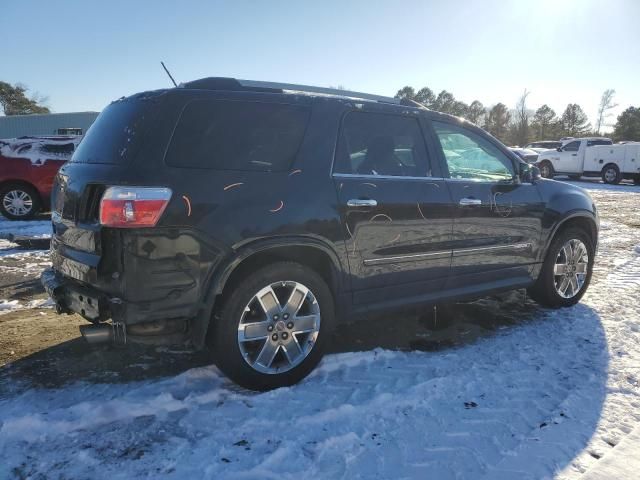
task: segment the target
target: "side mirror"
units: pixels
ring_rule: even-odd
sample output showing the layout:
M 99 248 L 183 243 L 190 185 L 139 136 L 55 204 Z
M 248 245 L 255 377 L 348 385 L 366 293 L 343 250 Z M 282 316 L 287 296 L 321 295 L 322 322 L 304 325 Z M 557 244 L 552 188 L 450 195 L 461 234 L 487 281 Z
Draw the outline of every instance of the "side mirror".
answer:
M 541 178 L 541 173 L 538 167 L 528 164 L 524 163 L 520 163 L 519 170 L 519 176 L 521 183 L 534 183 Z
M 531 166 L 531 176 L 532 182 L 530 183 L 534 183 L 540 180 L 542 177 L 540 169 L 536 166 Z
M 558 147 L 555 149 L 559 152 L 562 152 L 562 150 L 563 152 L 562 147 Z

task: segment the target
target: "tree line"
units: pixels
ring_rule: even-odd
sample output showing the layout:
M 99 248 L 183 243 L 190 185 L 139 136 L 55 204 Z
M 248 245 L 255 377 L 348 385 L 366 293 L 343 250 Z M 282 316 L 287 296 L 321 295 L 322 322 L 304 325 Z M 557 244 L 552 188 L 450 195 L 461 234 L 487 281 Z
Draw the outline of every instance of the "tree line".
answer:
M 452 93 L 444 90 L 436 95 L 430 88 L 424 87 L 416 91 L 412 86 L 405 86 L 397 92 L 396 97 L 414 100 L 433 110 L 450 114 L 464 118 L 488 131 L 507 145 L 524 145 L 531 141 L 538 140 L 557 139 L 568 136 L 600 135 L 602 128 L 610 125 L 606 122 L 611 115 L 610 111 L 618 105 L 614 103 L 615 90 L 611 89 L 605 90 L 600 101 L 595 127 L 594 129 L 580 105 L 570 102 L 560 116 L 546 104 L 533 111 L 528 108 L 527 101 L 530 92 L 525 90 L 518 100 L 514 108 L 510 109 L 503 103 L 497 103 L 489 108 L 484 106 L 482 102 L 475 100 L 469 104 L 456 99 Z M 27 97 L 27 88 L 20 84 L 12 85 L 6 82 L 0 81 L 0 107 L 5 116 L 43 113 L 51 113 L 46 104 L 46 99 L 36 94 Z M 631 140 L 640 141 L 640 107 L 631 106 L 619 115 L 612 134 L 614 140 Z
M 507 145 L 518 145 L 523 146 L 531 141 L 540 140 L 556 140 L 563 137 L 600 136 L 603 127 L 611 125 L 606 122 L 611 115 L 610 111 L 618 105 L 614 103 L 615 90 L 609 89 L 604 92 L 600 101 L 595 129 L 593 128 L 581 106 L 570 102 L 559 116 L 549 105 L 545 104 L 534 111 L 528 108 L 527 101 L 530 92 L 525 89 L 512 110 L 501 102 L 487 108 L 477 99 L 469 104 L 456 99 L 452 93 L 443 90 L 436 95 L 430 88 L 424 87 L 417 90 L 410 86 L 405 86 L 396 93 L 395 97 L 411 99 L 424 105 L 429 109 L 461 117 L 483 128 Z M 631 106 L 619 115 L 612 134 L 614 140 L 633 140 L 640 141 L 640 109 Z

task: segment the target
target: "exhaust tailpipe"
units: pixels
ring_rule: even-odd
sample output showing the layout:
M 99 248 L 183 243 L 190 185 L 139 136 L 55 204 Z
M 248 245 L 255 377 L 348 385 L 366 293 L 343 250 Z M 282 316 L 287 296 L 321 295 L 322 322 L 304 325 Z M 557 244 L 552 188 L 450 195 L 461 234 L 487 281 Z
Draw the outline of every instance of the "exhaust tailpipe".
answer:
M 113 329 L 111 325 L 107 324 L 98 324 L 96 325 L 83 325 L 79 327 L 81 334 L 88 343 L 93 344 L 98 344 L 103 343 L 112 342 L 114 338 Z

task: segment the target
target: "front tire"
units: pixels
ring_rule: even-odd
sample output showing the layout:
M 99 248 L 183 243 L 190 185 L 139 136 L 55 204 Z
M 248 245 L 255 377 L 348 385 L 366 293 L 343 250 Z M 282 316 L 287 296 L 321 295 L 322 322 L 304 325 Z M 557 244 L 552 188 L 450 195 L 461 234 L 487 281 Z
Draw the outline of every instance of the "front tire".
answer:
M 5 217 L 11 220 L 28 220 L 34 217 L 41 209 L 41 204 L 39 194 L 34 188 L 27 185 L 15 184 L 7 184 L 0 188 L 0 212 Z
M 618 166 L 614 164 L 610 164 L 605 166 L 602 171 L 602 179 L 604 183 L 611 184 L 619 184 L 622 178 Z
M 278 262 L 264 267 L 237 281 L 214 316 L 208 343 L 212 349 L 217 366 L 232 380 L 242 386 L 254 390 L 267 390 L 295 384 L 308 375 L 320 361 L 335 321 L 333 297 L 325 281 L 314 271 L 300 264 L 291 262 Z
M 576 228 L 568 228 L 557 235 L 553 240 L 548 251 L 540 273 L 534 285 L 528 289 L 529 295 L 540 304 L 547 307 L 556 308 L 572 306 L 579 302 L 586 291 L 591 279 L 594 261 L 594 247 L 592 239 L 584 230 Z

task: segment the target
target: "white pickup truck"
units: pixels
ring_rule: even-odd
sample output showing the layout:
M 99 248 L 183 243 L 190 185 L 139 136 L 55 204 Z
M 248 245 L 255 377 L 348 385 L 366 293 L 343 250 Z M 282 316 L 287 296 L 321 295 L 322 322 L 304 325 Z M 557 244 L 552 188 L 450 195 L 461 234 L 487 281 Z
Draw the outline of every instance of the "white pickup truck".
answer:
M 567 175 L 571 178 L 579 178 L 583 176 L 601 176 L 605 183 L 618 184 L 623 178 L 632 179 L 636 184 L 640 184 L 640 142 L 613 145 L 610 139 L 599 137 L 569 139 L 562 146 L 555 150 L 548 150 L 540 153 L 537 163 L 543 177 L 552 179 L 554 175 Z

